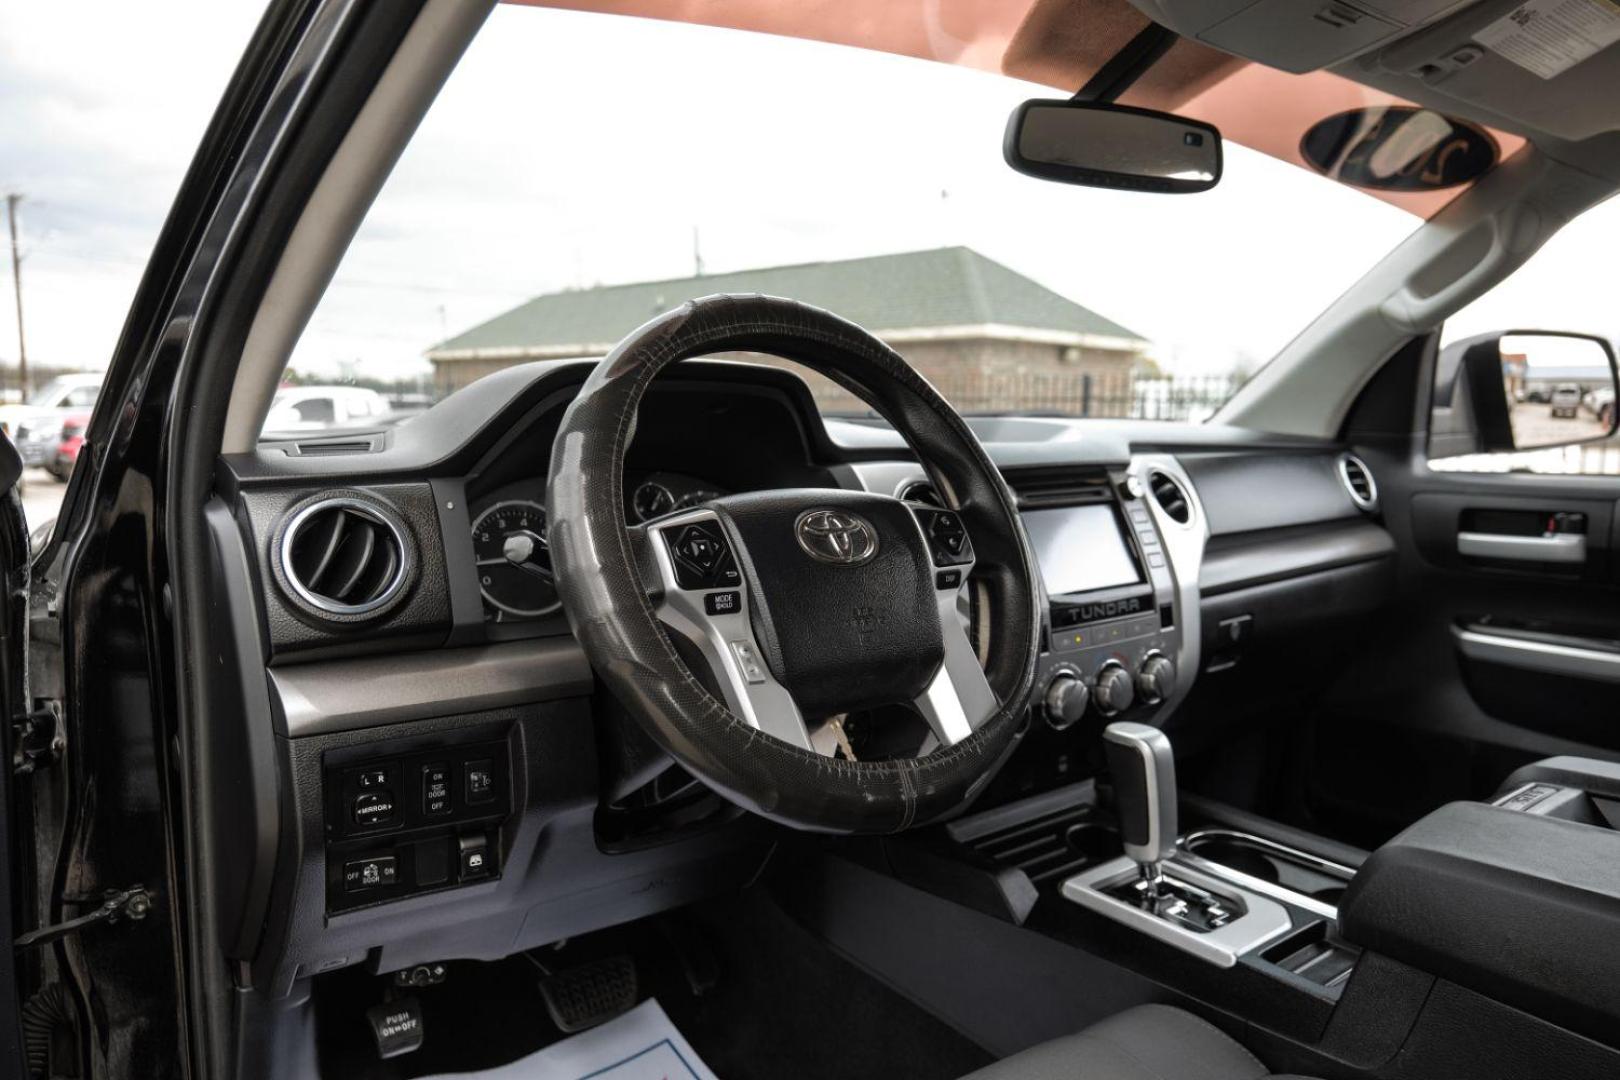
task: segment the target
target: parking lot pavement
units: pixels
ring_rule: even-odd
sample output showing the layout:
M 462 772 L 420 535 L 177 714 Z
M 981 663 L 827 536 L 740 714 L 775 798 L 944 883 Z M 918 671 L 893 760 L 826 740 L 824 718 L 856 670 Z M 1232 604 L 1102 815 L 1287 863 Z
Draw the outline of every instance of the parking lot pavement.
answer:
M 1553 417 L 1548 403 L 1519 402 L 1512 406 L 1510 421 L 1516 444 L 1521 446 L 1534 447 L 1598 438 L 1606 432 L 1603 426 L 1585 407 L 1578 408 L 1576 417 Z
M 57 480 L 43 469 L 31 468 L 24 471 L 22 483 L 22 499 L 28 527 L 31 532 L 44 522 L 56 516 L 66 487 L 65 483 Z

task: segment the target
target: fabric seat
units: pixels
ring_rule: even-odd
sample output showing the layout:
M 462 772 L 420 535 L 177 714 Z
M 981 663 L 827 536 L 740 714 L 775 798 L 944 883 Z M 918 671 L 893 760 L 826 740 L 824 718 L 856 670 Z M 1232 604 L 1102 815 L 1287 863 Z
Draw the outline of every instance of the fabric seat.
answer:
M 1280 1080 L 1259 1059 L 1215 1026 L 1184 1010 L 1165 1005 L 1149 1004 L 1126 1010 L 1075 1034 L 1041 1044 L 975 1072 L 963 1080 Z

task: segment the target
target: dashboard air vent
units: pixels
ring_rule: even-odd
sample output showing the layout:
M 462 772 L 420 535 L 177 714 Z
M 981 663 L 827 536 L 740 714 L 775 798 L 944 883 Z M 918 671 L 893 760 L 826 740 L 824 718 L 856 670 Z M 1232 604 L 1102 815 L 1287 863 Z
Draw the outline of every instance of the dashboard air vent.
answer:
M 1179 524 L 1188 524 L 1191 519 L 1191 508 L 1186 495 L 1179 483 L 1165 472 L 1154 470 L 1149 475 L 1149 488 L 1154 499 L 1165 514 Z
M 901 487 L 897 496 L 903 501 L 917 503 L 932 507 L 944 509 L 944 504 L 934 485 L 927 481 L 911 481 Z
M 323 618 L 342 621 L 379 614 L 401 596 L 409 580 L 413 555 L 407 531 L 392 511 L 374 501 L 351 495 L 335 495 L 317 499 L 292 513 L 281 529 L 277 545 L 281 580 L 296 601 Z
M 1078 472 L 1072 469 L 1015 470 L 1006 474 L 1007 482 L 1018 495 L 1020 505 L 1027 508 L 1070 506 L 1109 501 L 1111 497 L 1107 473 L 1092 471 Z
M 1376 510 L 1378 503 L 1378 494 L 1376 482 L 1371 471 L 1361 459 L 1352 453 L 1347 452 L 1339 456 L 1337 466 L 1339 477 L 1354 504 L 1365 513 Z

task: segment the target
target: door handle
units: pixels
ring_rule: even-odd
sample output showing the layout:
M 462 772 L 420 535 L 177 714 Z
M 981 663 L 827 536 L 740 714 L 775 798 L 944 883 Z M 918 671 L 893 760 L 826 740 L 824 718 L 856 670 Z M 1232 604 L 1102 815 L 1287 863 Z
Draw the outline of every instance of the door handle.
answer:
M 1463 531 L 1457 534 L 1457 550 L 1460 555 L 1471 557 L 1546 563 L 1578 564 L 1586 562 L 1586 535 L 1577 533 L 1561 533 L 1531 536 Z

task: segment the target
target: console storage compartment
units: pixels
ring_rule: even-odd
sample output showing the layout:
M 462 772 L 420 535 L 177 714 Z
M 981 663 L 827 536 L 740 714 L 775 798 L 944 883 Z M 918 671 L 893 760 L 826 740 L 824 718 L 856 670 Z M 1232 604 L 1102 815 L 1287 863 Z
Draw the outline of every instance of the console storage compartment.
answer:
M 1620 1046 L 1620 996 L 1613 975 L 1620 967 L 1620 831 L 1478 803 L 1452 803 L 1432 813 L 1374 852 L 1356 874 L 1338 907 L 1344 939 L 1611 1046 Z

